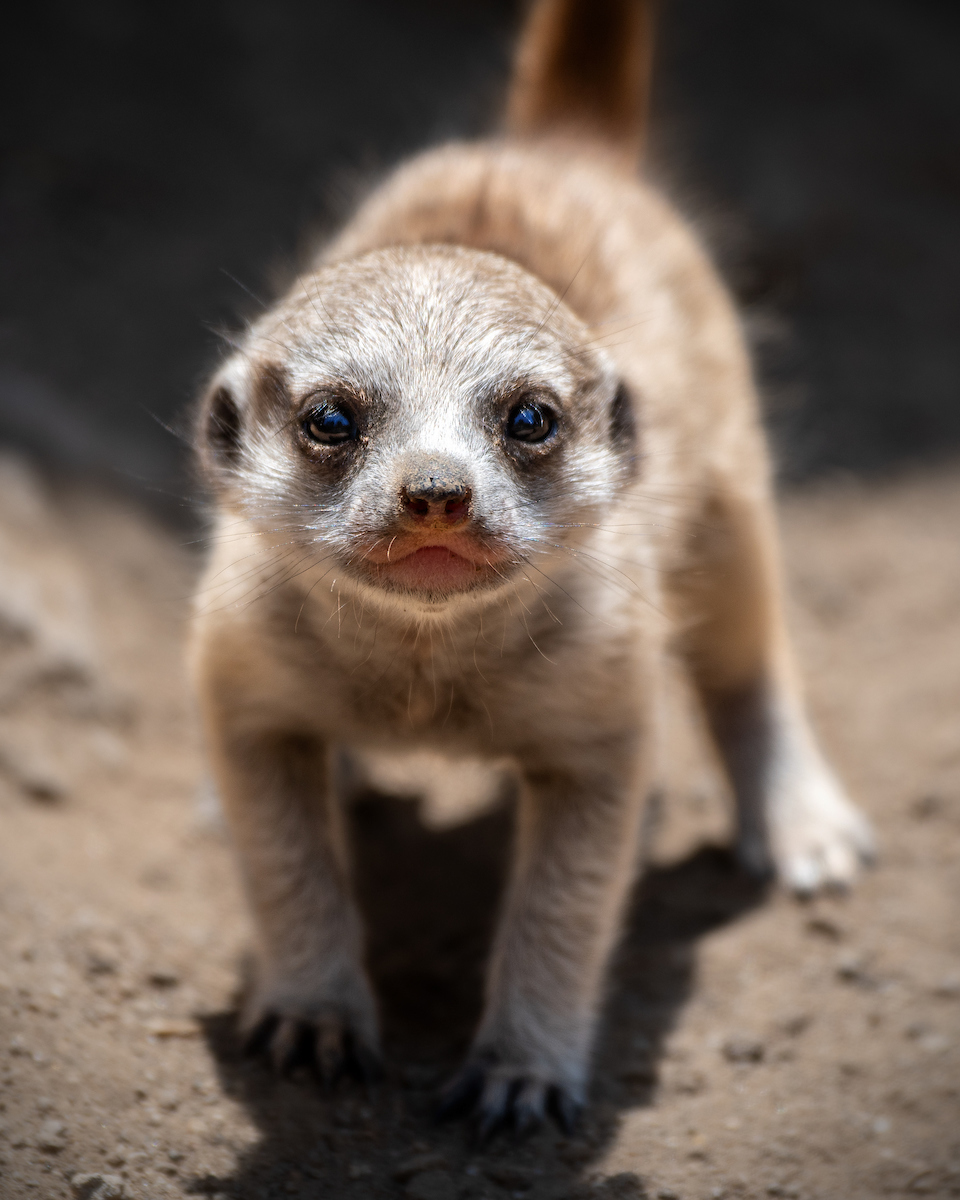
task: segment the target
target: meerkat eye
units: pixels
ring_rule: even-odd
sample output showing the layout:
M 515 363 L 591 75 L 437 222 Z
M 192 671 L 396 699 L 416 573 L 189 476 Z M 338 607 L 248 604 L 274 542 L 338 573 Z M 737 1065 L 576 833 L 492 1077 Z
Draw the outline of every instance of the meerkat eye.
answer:
M 301 427 L 305 436 L 309 441 L 323 445 L 338 445 L 356 439 L 358 432 L 356 422 L 348 411 L 335 403 L 327 403 L 316 407 L 309 412 L 303 420 Z
M 530 444 L 543 442 L 553 434 L 558 424 L 553 413 L 546 405 L 530 400 L 524 400 L 515 405 L 511 411 L 507 421 L 506 430 L 509 438 Z

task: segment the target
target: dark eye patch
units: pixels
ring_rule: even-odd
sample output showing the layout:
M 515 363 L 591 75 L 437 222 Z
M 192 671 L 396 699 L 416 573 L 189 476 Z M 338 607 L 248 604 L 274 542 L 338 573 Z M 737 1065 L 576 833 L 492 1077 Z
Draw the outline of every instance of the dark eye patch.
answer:
M 535 444 L 544 442 L 553 434 L 557 426 L 557 420 L 552 410 L 542 402 L 531 399 L 523 399 L 512 408 L 506 422 L 506 433 L 511 439 L 528 444 Z
M 301 423 L 301 429 L 305 438 L 312 443 L 329 446 L 340 445 L 346 442 L 356 440 L 359 431 L 355 419 L 346 407 L 335 402 L 328 402 L 315 407 L 306 414 Z

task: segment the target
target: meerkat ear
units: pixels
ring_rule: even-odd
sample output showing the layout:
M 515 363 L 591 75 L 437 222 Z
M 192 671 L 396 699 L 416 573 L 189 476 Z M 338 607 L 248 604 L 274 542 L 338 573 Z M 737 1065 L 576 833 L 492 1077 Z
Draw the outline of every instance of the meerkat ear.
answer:
M 240 404 L 235 394 L 233 385 L 224 381 L 216 381 L 202 401 L 196 428 L 195 446 L 203 469 L 208 476 L 215 477 L 235 467 L 239 462 L 242 452 L 243 420 Z
M 612 442 L 619 448 L 630 448 L 635 446 L 637 438 L 637 423 L 633 400 L 625 384 L 620 381 L 613 398 L 610 411 L 610 434 Z
M 223 368 L 209 388 L 201 403 L 195 428 L 195 447 L 203 471 L 211 481 L 221 482 L 241 465 L 245 448 L 258 426 L 275 427 L 290 415 L 291 400 L 286 373 L 282 366 L 274 364 L 251 364 L 242 358 L 229 363 Z

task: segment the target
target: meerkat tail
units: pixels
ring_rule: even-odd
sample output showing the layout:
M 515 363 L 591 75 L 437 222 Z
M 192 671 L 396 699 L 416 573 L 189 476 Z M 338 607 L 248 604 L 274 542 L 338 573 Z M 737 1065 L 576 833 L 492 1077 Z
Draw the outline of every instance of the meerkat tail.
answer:
M 639 157 L 644 139 L 651 78 L 655 0 L 535 0 L 518 47 L 505 119 L 509 131 L 522 136 L 572 136 L 604 143 L 633 165 Z

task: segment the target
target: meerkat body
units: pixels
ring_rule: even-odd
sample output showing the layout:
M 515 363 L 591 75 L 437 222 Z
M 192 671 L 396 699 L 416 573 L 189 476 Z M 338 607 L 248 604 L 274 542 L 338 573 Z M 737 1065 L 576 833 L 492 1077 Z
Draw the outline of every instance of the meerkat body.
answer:
M 486 1129 L 510 1115 L 520 1126 L 540 1118 L 548 1104 L 567 1122 L 583 1100 L 603 973 L 633 873 L 642 801 L 656 778 L 658 687 L 667 646 L 683 653 L 737 797 L 739 852 L 746 865 L 802 890 L 849 881 L 870 848 L 869 831 L 825 765 L 808 728 L 784 630 L 768 461 L 748 359 L 732 306 L 691 232 L 663 199 L 628 170 L 643 82 L 644 5 L 609 1 L 595 61 L 580 65 L 566 53 L 586 9 L 574 2 L 541 3 L 528 28 L 511 108 L 514 137 L 432 151 L 402 167 L 365 205 L 284 300 L 257 322 L 213 382 L 198 424 L 199 453 L 219 496 L 213 550 L 196 608 L 194 662 L 210 750 L 260 935 L 260 973 L 244 1019 L 280 1067 L 309 1043 L 323 1073 L 374 1062 L 378 1051 L 376 1006 L 364 970 L 340 804 L 343 754 L 423 748 L 514 763 L 519 787 L 514 865 L 488 973 L 486 1010 L 467 1064 L 445 1096 L 449 1107 L 476 1105 Z

